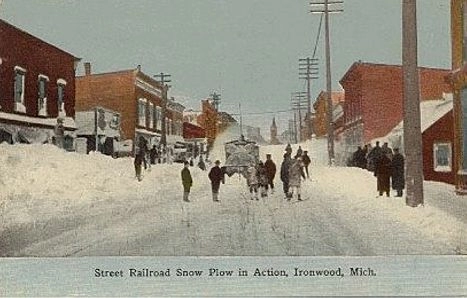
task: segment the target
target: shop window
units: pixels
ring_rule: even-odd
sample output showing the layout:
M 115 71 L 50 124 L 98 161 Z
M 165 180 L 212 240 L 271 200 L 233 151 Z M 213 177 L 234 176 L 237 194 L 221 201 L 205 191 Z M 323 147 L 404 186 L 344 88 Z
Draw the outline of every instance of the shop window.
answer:
M 434 163 L 434 170 L 437 172 L 451 172 L 452 170 L 452 162 L 451 158 L 452 154 L 452 150 L 451 143 L 436 143 L 433 145 Z
M 26 113 L 25 98 L 25 76 L 26 70 L 22 68 L 17 66 L 15 69 L 14 91 L 14 110 L 15 112 Z
M 48 77 L 41 75 L 39 75 L 38 82 L 38 100 L 37 105 L 38 111 L 38 115 L 43 116 L 47 116 L 47 89 L 48 81 L 49 81 Z

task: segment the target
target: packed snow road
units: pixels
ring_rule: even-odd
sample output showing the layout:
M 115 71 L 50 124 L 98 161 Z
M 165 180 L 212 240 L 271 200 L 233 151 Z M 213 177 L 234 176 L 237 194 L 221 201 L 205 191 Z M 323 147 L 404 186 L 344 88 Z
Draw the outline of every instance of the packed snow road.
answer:
M 83 156 L 62 152 L 52 146 L 0 146 L 0 165 L 4 166 L 0 172 L 0 213 L 1 217 L 0 236 L 0 256 L 7 256 L 198 256 L 233 255 L 309 255 L 314 256 L 421 254 L 465 254 L 467 245 L 467 220 L 461 210 L 465 210 L 465 202 L 453 196 L 449 185 L 426 183 L 425 207 L 407 208 L 403 199 L 376 197 L 374 177 L 367 171 L 353 168 L 327 167 L 320 156 L 324 150 L 313 148 L 312 179 L 302 182 L 302 202 L 284 200 L 281 183 L 276 176 L 276 192 L 258 201 L 250 199 L 244 179 L 237 176 L 226 178 L 226 185 L 221 185 L 220 202 L 213 202 L 207 173 L 197 168 L 191 168 L 194 183 L 190 197 L 191 203 L 182 203 L 181 164 L 153 166 L 152 171 L 146 171 L 142 182 L 135 181 L 131 159 L 114 160 L 98 155 Z M 261 155 L 271 153 L 279 168 L 283 146 L 261 147 Z
M 414 231 L 403 223 L 394 221 L 385 214 L 362 214 L 361 210 L 344 210 L 338 207 L 340 198 L 329 195 L 319 181 L 304 181 L 303 186 L 304 201 L 285 201 L 279 189 L 267 198 L 251 201 L 242 180 L 235 176 L 221 186 L 221 203 L 212 202 L 210 195 L 210 187 L 207 180 L 191 193 L 191 203 L 182 203 L 180 190 L 175 187 L 168 188 L 163 195 L 141 196 L 137 194 L 134 198 L 126 198 L 130 203 L 109 204 L 106 200 L 74 212 L 67 217 L 20 226 L 4 231 L 2 238 L 3 254 L 10 256 L 95 256 L 118 255 L 132 256 L 195 255 L 318 255 L 323 256 L 350 255 L 447 253 L 450 249 L 448 245 Z M 375 204 L 384 199 L 371 197 Z M 152 177 L 150 172 L 145 179 L 146 184 Z

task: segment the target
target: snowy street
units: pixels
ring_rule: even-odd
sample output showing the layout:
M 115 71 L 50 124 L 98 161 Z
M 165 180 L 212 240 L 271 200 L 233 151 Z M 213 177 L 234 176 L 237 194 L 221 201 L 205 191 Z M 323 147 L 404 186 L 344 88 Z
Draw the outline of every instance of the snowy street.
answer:
M 267 256 L 308 255 L 313 256 L 431 254 L 465 254 L 467 249 L 467 203 L 464 198 L 455 196 L 451 185 L 425 182 L 425 206 L 417 208 L 405 207 L 405 198 L 376 197 L 376 182 L 370 172 L 355 168 L 330 168 L 325 165 L 324 142 L 318 141 L 312 144 L 312 180 L 302 182 L 302 202 L 284 200 L 280 178 L 276 175 L 276 192 L 259 201 L 251 200 L 244 179 L 236 175 L 226 179 L 226 184 L 221 186 L 219 203 L 213 202 L 207 173 L 194 167 L 190 168 L 194 183 L 190 196 L 191 203 L 183 203 L 180 175 L 182 164 L 156 165 L 146 172 L 142 182 L 135 181 L 131 158 L 115 160 L 99 155 L 84 156 L 62 152 L 51 146 L 14 146 L 0 145 L 0 164 L 4 167 L 0 173 L 1 234 L 0 251 L 2 256 L 127 256 L 252 255 Z M 279 169 L 284 145 L 261 147 L 261 157 L 270 152 Z M 16 179 L 21 176 L 31 183 L 19 184 Z M 54 175 L 55 183 L 46 182 L 44 177 Z M 12 175 L 5 175 L 14 164 L 16 168 Z M 54 154 L 56 159 L 48 158 Z

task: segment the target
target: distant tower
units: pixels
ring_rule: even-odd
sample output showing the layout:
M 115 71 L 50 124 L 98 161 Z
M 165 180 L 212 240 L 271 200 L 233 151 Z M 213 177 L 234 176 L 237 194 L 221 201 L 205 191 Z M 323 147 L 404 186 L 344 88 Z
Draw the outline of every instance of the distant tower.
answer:
M 277 126 L 275 121 L 275 117 L 273 117 L 272 126 L 271 124 L 270 131 L 270 144 L 275 145 L 280 144 L 279 140 L 277 138 Z

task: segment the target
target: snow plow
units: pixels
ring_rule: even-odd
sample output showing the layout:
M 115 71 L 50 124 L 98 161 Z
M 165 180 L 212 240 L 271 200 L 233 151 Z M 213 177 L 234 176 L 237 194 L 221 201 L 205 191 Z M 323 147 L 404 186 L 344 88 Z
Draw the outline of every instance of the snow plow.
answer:
M 242 135 L 238 140 L 229 141 L 224 144 L 225 154 L 225 164 L 223 167 L 225 175 L 226 173 L 230 178 L 234 173 L 238 173 L 246 178 L 246 173 L 248 168 L 252 163 L 256 165 L 259 161 L 259 146 L 253 141 L 245 140 Z

